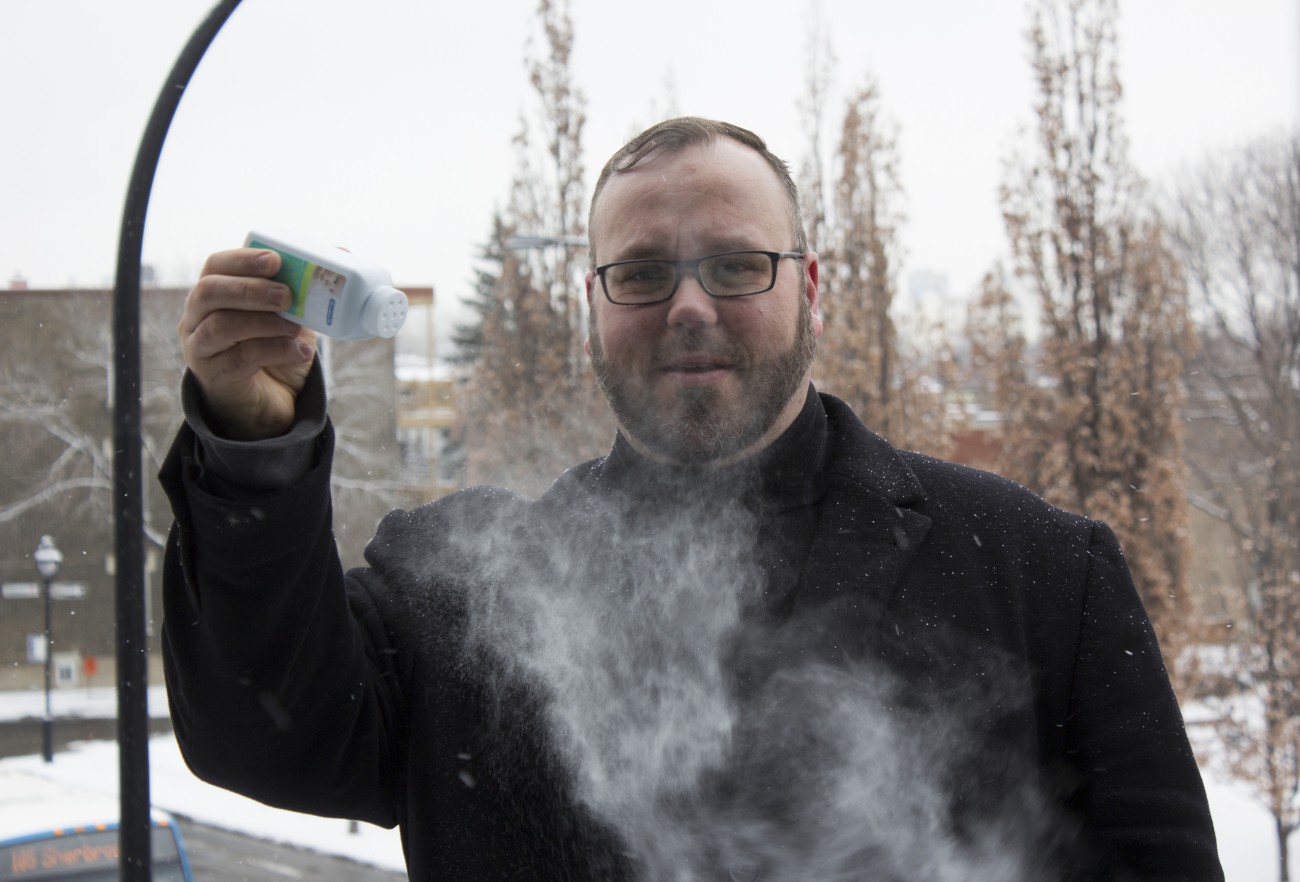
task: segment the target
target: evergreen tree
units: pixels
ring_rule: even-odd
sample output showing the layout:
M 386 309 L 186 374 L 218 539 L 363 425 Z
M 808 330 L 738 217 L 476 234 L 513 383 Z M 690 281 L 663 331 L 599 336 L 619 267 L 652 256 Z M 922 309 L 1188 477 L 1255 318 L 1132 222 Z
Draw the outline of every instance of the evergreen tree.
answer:
M 584 284 L 585 264 L 575 243 L 585 239 L 582 139 L 586 101 L 572 81 L 573 28 L 566 3 L 540 0 L 536 14 L 546 48 L 539 53 L 531 42 L 525 66 L 539 103 L 535 123 L 525 118 L 515 139 L 516 167 L 507 208 L 495 218 L 476 283 L 475 322 L 458 330 L 458 356 L 470 365 L 461 396 L 456 441 L 462 448 L 466 483 L 493 483 L 535 495 L 575 460 L 603 453 L 612 437 L 612 422 L 598 395 L 583 348 L 586 331 Z M 521 235 L 546 243 L 543 247 L 518 247 Z M 537 149 L 534 131 L 540 131 L 544 147 Z

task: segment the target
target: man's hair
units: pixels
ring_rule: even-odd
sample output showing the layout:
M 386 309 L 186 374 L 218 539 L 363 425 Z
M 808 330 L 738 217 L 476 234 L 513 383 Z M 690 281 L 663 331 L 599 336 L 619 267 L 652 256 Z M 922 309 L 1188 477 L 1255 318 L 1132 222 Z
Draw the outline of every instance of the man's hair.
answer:
M 632 138 L 612 156 L 602 169 L 594 187 L 588 218 L 588 230 L 592 228 L 598 198 L 612 176 L 630 171 L 654 153 L 676 154 L 692 146 L 711 143 L 721 138 L 728 138 L 752 149 L 760 155 L 776 174 L 787 197 L 790 219 L 795 236 L 794 251 L 806 251 L 808 247 L 806 232 L 803 225 L 799 192 L 786 163 L 769 150 L 764 140 L 751 131 L 730 123 L 698 117 L 679 117 L 660 122 Z M 595 265 L 595 244 L 592 240 L 590 248 L 590 261 Z

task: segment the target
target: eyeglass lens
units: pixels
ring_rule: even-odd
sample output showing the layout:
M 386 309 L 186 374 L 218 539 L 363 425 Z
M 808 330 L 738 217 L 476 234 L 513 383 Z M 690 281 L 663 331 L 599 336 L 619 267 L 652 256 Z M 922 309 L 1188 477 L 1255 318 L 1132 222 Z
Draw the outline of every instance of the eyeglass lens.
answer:
M 698 262 L 698 277 L 707 292 L 718 297 L 729 297 L 760 293 L 771 288 L 775 277 L 775 258 L 767 252 L 736 252 L 709 257 Z M 674 290 L 678 280 L 679 266 L 673 262 L 664 260 L 646 260 L 619 263 L 607 267 L 603 281 L 611 300 L 622 303 L 641 303 L 667 299 Z

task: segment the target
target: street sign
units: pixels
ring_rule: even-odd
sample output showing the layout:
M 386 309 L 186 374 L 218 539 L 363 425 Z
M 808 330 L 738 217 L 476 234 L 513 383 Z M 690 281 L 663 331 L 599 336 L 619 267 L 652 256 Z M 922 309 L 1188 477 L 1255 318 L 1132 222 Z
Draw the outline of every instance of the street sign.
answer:
M 87 593 L 87 585 L 83 582 L 53 582 L 51 585 L 51 598 L 54 600 L 64 600 L 83 599 Z
M 35 599 L 40 597 L 40 584 L 33 582 L 10 582 L 0 585 L 0 596 L 7 600 L 12 599 Z
M 0 585 L 0 594 L 5 600 L 18 599 L 38 599 L 41 595 L 41 587 L 39 583 L 33 582 L 10 582 Z M 87 585 L 83 582 L 57 582 L 51 582 L 51 600 L 69 600 L 84 599 L 87 594 Z

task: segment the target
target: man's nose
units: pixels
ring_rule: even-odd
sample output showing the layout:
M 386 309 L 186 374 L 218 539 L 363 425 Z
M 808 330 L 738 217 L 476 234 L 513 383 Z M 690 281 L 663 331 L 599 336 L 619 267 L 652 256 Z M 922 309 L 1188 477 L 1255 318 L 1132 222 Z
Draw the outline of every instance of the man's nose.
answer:
M 696 273 L 683 271 L 678 281 L 677 288 L 669 304 L 668 325 L 673 326 L 695 326 L 714 324 L 717 319 L 717 301 L 705 291 Z

